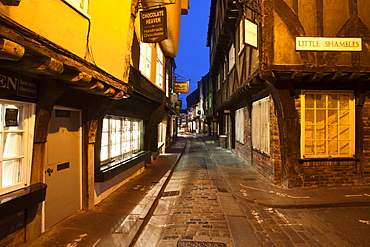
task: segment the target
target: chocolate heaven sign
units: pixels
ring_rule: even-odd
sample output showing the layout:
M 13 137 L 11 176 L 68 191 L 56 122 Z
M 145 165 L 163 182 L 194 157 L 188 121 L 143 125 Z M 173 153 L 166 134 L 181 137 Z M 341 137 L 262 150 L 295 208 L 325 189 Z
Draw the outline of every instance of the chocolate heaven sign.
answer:
M 167 38 L 167 20 L 166 9 L 164 6 L 163 8 L 159 8 L 140 12 L 141 28 L 141 32 L 142 42 L 149 43 L 156 43 L 162 41 Z

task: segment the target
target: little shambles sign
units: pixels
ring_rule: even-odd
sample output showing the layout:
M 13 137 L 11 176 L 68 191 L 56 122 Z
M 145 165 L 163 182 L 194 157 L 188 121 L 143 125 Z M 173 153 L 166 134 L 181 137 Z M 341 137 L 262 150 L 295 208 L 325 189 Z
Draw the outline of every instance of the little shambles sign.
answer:
M 164 6 L 163 8 L 159 8 L 151 10 L 143 11 L 140 12 L 141 28 L 141 32 L 142 42 L 149 43 L 156 43 L 164 40 L 167 39 L 167 20 L 166 9 Z
M 321 37 L 296 37 L 296 50 L 299 51 L 362 51 L 362 38 L 333 38 L 327 37 L 329 38 Z

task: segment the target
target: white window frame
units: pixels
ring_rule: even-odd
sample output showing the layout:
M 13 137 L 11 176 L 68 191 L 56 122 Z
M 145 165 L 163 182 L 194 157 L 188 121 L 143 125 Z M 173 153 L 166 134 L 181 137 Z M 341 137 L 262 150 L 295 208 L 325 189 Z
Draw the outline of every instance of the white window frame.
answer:
M 1 114 L 0 119 L 0 195 L 28 186 L 30 183 L 30 177 L 32 162 L 33 136 L 35 120 L 35 104 L 22 102 L 4 100 L 0 100 L 0 110 Z M 11 160 L 22 160 L 22 167 L 18 171 L 18 175 L 21 179 L 9 185 L 4 186 L 3 181 L 4 183 L 3 175 L 4 169 L 4 161 L 9 161 Z M 19 129 L 19 127 L 5 127 L 5 105 L 12 106 L 23 107 L 23 112 L 18 112 L 18 126 L 23 125 L 23 128 Z M 21 150 L 17 155 L 11 155 L 5 159 L 6 146 L 5 148 L 4 134 L 13 134 L 22 135 L 22 137 L 18 137 L 18 147 L 13 145 L 10 147 L 14 152 L 14 149 Z M 19 138 L 23 138 L 20 144 L 19 142 Z M 21 113 L 24 116 L 20 116 Z
M 301 158 L 324 158 L 347 157 L 352 157 L 355 153 L 355 102 L 353 92 L 343 91 L 334 92 L 332 91 L 302 91 L 300 96 L 301 102 Z M 313 104 L 308 105 L 306 98 L 309 95 L 314 95 Z M 320 99 L 324 98 L 325 102 L 324 106 L 319 107 L 318 98 L 320 94 Z M 335 95 L 340 99 L 336 103 L 336 105 L 329 99 Z M 323 122 L 318 119 L 321 111 L 321 114 L 325 113 L 325 121 Z M 341 144 L 347 147 L 347 152 L 341 152 Z M 313 124 L 307 124 L 307 122 L 309 118 L 313 119 Z M 346 98 L 346 104 L 343 104 L 344 101 L 341 102 L 340 98 Z M 329 132 L 336 133 L 336 135 L 332 136 Z M 344 108 L 347 104 L 348 108 Z M 317 123 L 321 121 L 321 125 Z M 346 134 L 348 138 L 344 138 Z M 311 152 L 307 151 L 311 148 Z
M 152 53 L 152 44 L 148 43 L 141 42 L 140 45 L 140 56 L 139 69 L 143 75 L 147 77 L 149 80 L 151 77 L 151 71 Z
M 269 96 L 264 98 L 257 101 L 253 102 L 252 107 L 252 144 L 253 148 L 263 153 L 270 154 L 270 102 L 271 100 Z
M 159 45 L 157 45 L 156 54 L 157 54 L 156 59 L 156 79 L 155 83 L 159 88 L 163 89 L 164 73 L 164 56 L 162 51 Z
M 117 164 L 136 156 L 136 155 L 141 153 L 142 149 L 142 145 L 143 121 L 138 119 L 122 117 L 120 116 L 112 116 L 108 115 L 103 119 L 101 147 L 100 158 L 101 165 L 100 169 L 103 170 L 109 167 L 117 165 Z
M 242 144 L 244 144 L 244 112 L 245 108 L 242 108 L 235 111 L 235 129 L 236 141 Z

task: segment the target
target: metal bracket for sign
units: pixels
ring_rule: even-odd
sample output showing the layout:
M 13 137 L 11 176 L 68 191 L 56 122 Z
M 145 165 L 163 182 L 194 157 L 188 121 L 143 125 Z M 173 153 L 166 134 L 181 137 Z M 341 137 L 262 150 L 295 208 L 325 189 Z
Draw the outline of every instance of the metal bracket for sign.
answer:
M 262 15 L 262 8 L 260 2 L 260 0 L 238 0 L 238 4 L 239 3 L 251 10 L 259 15 Z
M 176 4 L 176 0 L 171 0 L 167 3 L 164 3 L 164 1 L 158 0 L 139 0 L 138 3 L 138 9 L 145 10 L 149 10 L 153 8 L 163 7 L 163 6 L 172 4 Z M 143 2 L 148 3 L 152 3 L 157 5 L 152 5 L 149 7 L 143 7 Z

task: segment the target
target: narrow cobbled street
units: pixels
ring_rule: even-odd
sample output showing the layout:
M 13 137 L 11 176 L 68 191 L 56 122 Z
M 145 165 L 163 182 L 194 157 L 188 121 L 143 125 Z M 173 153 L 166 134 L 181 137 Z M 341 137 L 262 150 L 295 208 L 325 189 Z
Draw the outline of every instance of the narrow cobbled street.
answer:
M 158 246 L 189 246 L 199 241 L 205 246 L 231 246 L 231 236 L 223 210 L 218 198 L 218 191 L 226 189 L 215 186 L 213 179 L 220 179 L 212 176 L 217 174 L 215 166 L 203 140 L 198 138 L 189 138 L 187 147 L 183 156 L 176 168 L 169 183 L 164 192 L 157 208 L 148 225 L 156 224 L 149 228 L 139 239 L 136 246 L 150 246 L 153 242 L 155 237 L 159 238 Z M 156 232 L 160 233 L 155 236 L 152 234 Z M 149 239 L 148 234 L 152 236 Z
M 203 247 L 246 246 L 363 246 L 352 242 L 348 236 L 316 215 L 320 211 L 315 211 L 314 204 L 298 209 L 293 205 L 287 205 L 282 208 L 276 208 L 250 203 L 248 197 L 253 196 L 250 192 L 254 189 L 260 194 L 268 193 L 268 198 L 278 197 L 287 200 L 294 198 L 302 203 L 311 199 L 310 196 L 293 196 L 279 192 L 260 188 L 258 184 L 261 180 L 260 175 L 252 174 L 250 168 L 245 162 L 238 158 L 230 151 L 220 148 L 213 139 L 205 137 L 195 137 L 187 136 L 187 145 L 181 158 L 175 169 L 144 229 L 130 246 L 145 247 L 151 246 L 166 247 L 199 246 Z M 242 189 L 248 187 L 249 191 Z M 320 204 L 315 204 L 320 208 Z

